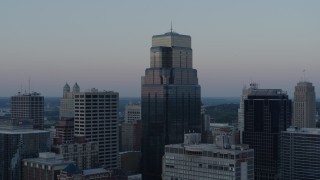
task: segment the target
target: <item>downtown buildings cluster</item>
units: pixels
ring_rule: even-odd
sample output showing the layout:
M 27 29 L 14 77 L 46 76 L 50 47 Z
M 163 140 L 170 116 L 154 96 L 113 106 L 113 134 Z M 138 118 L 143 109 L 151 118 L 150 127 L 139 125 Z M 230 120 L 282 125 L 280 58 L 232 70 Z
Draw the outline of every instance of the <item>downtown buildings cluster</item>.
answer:
M 261 89 L 254 82 L 243 88 L 238 115 L 238 122 L 232 125 L 211 123 L 201 102 L 201 89 L 198 83 L 197 70 L 193 68 L 191 37 L 172 32 L 153 36 L 150 52 L 150 66 L 142 77 L 141 104 L 128 104 L 125 111 L 125 121 L 119 125 L 119 94 L 111 91 L 99 91 L 94 88 L 86 92 L 82 92 L 76 82 L 71 91 L 69 84 L 64 85 L 60 108 L 60 117 L 55 128 L 50 132 L 43 129 L 43 114 L 44 98 L 37 93 L 19 94 L 11 98 L 11 106 L 12 117 L 0 130 L 0 147 L 4 153 L 1 154 L 0 180 L 23 179 L 133 179 L 142 178 L 137 174 L 141 173 L 144 180 L 160 180 L 211 179 L 240 180 L 317 179 L 320 175 L 320 152 L 317 147 L 320 143 L 320 130 L 316 128 L 316 98 L 313 84 L 304 80 L 296 85 L 293 103 L 289 98 L 286 92 L 280 89 Z

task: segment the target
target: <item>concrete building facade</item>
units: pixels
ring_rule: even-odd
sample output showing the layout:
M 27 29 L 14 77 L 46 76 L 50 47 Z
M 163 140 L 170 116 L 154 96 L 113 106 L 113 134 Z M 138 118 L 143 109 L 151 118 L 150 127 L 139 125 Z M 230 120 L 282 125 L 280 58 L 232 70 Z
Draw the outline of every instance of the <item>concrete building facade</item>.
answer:
M 68 83 L 66 83 L 63 89 L 63 96 L 60 101 L 60 108 L 59 119 L 64 118 L 73 118 L 74 116 L 74 94 L 80 92 L 80 88 L 78 84 L 76 82 L 74 85 L 72 91 L 70 91 L 70 87 Z
M 290 127 L 286 131 L 282 131 L 280 139 L 280 180 L 298 180 L 302 179 L 305 180 L 310 180 L 319 179 L 320 175 L 320 153 L 319 149 L 320 145 L 320 129 L 314 128 L 299 128 Z
M 90 92 L 85 92 L 75 93 L 75 109 L 74 126 L 74 130 L 75 136 L 84 136 L 89 141 L 98 143 L 99 157 L 98 157 L 100 165 L 102 165 L 107 168 L 117 168 L 117 162 L 119 149 L 118 144 L 118 114 L 119 94 L 115 92 L 109 91 L 103 91 L 99 92 L 98 90 L 93 88 Z
M 12 96 L 11 99 L 11 118 L 13 122 L 14 125 L 18 124 L 22 121 L 26 119 L 28 119 L 32 120 L 34 129 L 43 129 L 44 121 L 44 97 L 40 95 L 41 94 L 35 92 L 31 93 L 27 93 L 23 94 L 19 92 L 18 95 Z
M 57 175 L 60 174 L 60 170 L 64 169 L 67 166 L 73 162 L 71 161 L 67 161 L 63 160 L 63 157 L 58 155 L 54 153 L 46 152 L 42 153 L 39 153 L 39 157 L 37 158 L 24 159 L 23 162 L 23 179 L 26 180 L 55 180 L 57 179 Z
M 314 86 L 309 82 L 303 81 L 298 83 L 295 87 L 294 98 L 294 109 L 293 124 L 295 127 L 302 128 L 315 128 L 316 126 L 316 98 Z
M 200 134 L 193 133 L 191 134 L 185 134 L 185 140 L 183 144 L 174 144 L 165 146 L 165 153 L 163 157 L 163 169 L 162 180 L 182 179 L 195 180 L 201 179 L 202 180 L 219 180 L 223 179 L 228 180 L 254 180 L 254 153 L 253 149 L 249 149 L 248 145 L 230 145 L 225 136 L 219 136 L 218 144 L 200 144 L 201 138 Z
M 130 122 L 138 120 L 141 120 L 141 105 L 140 103 L 136 103 L 134 104 L 130 103 L 126 105 L 125 110 L 125 114 L 124 119 L 125 117 L 125 122 Z

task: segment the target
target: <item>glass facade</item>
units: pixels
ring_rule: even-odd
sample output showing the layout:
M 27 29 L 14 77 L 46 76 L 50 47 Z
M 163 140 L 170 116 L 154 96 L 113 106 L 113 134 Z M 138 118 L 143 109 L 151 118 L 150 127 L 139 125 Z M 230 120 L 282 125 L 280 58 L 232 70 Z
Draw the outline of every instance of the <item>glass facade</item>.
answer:
M 280 132 L 285 130 L 291 125 L 291 101 L 285 93 L 280 90 L 274 89 L 253 89 L 248 95 L 247 99 L 244 100 L 244 121 L 243 144 L 249 144 L 250 148 L 254 148 L 255 155 L 254 159 L 255 177 L 256 180 L 275 180 L 279 179 L 279 146 Z
M 49 143 L 50 143 L 49 139 L 50 135 L 48 131 L 37 130 L 27 129 L 4 129 L 4 130 L 0 128 L 0 152 L 1 150 L 0 157 L 0 180 L 21 180 L 22 170 L 22 160 L 28 158 L 34 158 L 38 157 L 38 152 L 45 152 L 49 150 Z
M 197 73 L 196 69 L 192 69 L 192 59 L 191 36 L 182 35 L 172 32 L 161 35 L 152 36 L 152 46 L 150 50 L 150 68 L 146 69 L 143 79 L 141 96 L 142 120 L 142 163 L 143 179 L 161 179 L 161 163 L 165 145 L 170 144 L 183 143 L 184 132 L 193 131 L 200 132 L 201 126 L 201 110 L 200 87 L 198 84 Z

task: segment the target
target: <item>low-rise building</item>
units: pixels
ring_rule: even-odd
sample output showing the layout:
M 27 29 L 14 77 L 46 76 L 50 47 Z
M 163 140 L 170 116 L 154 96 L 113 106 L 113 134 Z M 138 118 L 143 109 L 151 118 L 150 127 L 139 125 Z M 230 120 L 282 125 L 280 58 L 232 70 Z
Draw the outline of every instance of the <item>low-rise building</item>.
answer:
M 217 136 L 217 144 L 200 144 L 201 140 L 201 135 L 196 133 L 189 134 L 185 134 L 184 140 L 184 144 L 173 144 L 165 146 L 165 153 L 163 157 L 163 171 L 162 180 L 181 179 L 197 180 L 200 179 L 204 180 L 223 179 L 248 180 L 254 180 L 254 153 L 253 149 L 249 149 L 248 145 L 230 145 L 229 143 L 228 136 Z
M 57 175 L 60 174 L 60 170 L 64 169 L 67 166 L 73 162 L 71 161 L 65 161 L 61 155 L 58 155 L 54 153 L 48 152 L 44 152 L 46 153 L 39 153 L 39 158 L 34 158 L 24 159 L 23 162 L 23 179 L 26 180 L 55 180 L 57 179 Z
M 84 170 L 80 170 L 79 168 L 72 164 L 71 164 L 64 169 L 62 170 L 60 175 L 58 175 L 58 180 L 127 180 L 127 176 L 121 170 L 117 169 L 109 169 L 107 170 L 103 168 L 90 169 Z
M 98 154 L 98 143 L 96 142 L 87 142 L 84 136 L 76 136 L 74 139 L 74 143 L 60 144 L 56 144 L 52 147 L 52 151 L 63 156 L 64 160 L 69 160 L 74 161 L 75 165 L 76 165 L 81 169 L 89 169 L 99 167 Z

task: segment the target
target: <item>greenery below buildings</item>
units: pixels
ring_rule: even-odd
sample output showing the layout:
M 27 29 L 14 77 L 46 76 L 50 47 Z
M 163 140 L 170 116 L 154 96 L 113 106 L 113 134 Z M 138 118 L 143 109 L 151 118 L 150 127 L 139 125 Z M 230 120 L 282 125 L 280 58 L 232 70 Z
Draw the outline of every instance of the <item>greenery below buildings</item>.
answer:
M 218 105 L 210 106 L 206 107 L 206 113 L 210 115 L 213 120 L 214 123 L 227 123 L 231 124 L 237 122 L 238 116 L 238 112 L 239 104 L 222 104 Z

